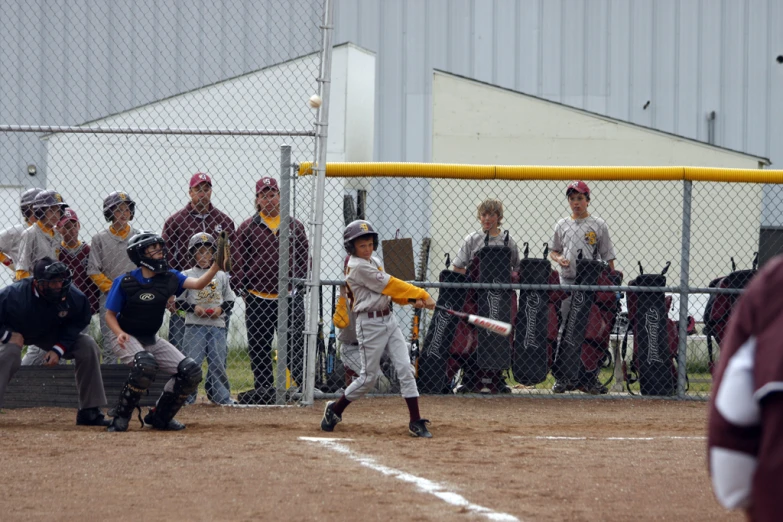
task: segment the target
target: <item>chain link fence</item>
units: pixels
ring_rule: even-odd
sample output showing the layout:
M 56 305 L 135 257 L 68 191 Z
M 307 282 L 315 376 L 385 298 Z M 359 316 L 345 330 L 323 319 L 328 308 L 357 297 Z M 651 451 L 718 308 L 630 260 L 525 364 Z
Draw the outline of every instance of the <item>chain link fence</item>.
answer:
M 324 236 L 321 256 L 324 293 L 339 292 L 345 257 L 341 231 L 351 219 L 367 219 L 381 236 L 378 253 L 387 272 L 428 290 L 444 307 L 513 324 L 512 336 L 503 337 L 442 311 L 416 313 L 411 306 L 391 306 L 408 342 L 420 392 L 432 394 L 462 393 L 540 395 L 556 394 L 625 396 L 629 395 L 704 398 L 710 393 L 712 368 L 719 358 L 721 337 L 734 301 L 757 268 L 760 247 L 769 255 L 783 247 L 778 241 L 761 241 L 762 183 L 683 181 L 683 168 L 626 169 L 616 180 L 590 180 L 590 176 L 612 178 L 610 170 L 549 167 L 549 171 L 507 180 L 495 179 L 481 166 L 381 164 L 329 164 L 324 212 Z M 337 332 L 336 351 L 327 343 L 315 383 L 324 391 L 334 391 L 342 381 L 342 369 L 333 370 L 330 353 L 342 358 L 351 381 L 353 324 Z M 590 195 L 577 210 L 565 194 L 571 185 L 569 177 L 584 177 Z M 397 392 L 400 386 L 387 360 L 376 392 Z M 324 324 L 329 333 L 331 300 L 326 298 Z M 732 176 L 732 170 L 704 170 L 708 179 L 718 174 Z M 734 172 L 733 179 L 746 179 L 756 171 Z M 588 213 L 588 218 L 572 219 L 577 211 Z M 776 208 L 783 202 L 769 201 Z
M 317 122 L 328 103 L 328 37 L 332 25 L 324 21 L 330 3 L 322 0 L 202 3 L 134 2 L 0 2 L 0 161 L 3 167 L 0 251 L 8 272 L 2 275 L 3 287 L 30 274 L 35 261 L 45 256 L 57 257 L 73 269 L 75 285 L 88 295 L 95 314 L 89 331 L 101 348 L 104 363 L 128 363 L 133 356 L 117 359 L 116 337 L 105 323 L 106 300 L 116 279 L 136 267 L 126 252 L 129 240 L 140 230 L 150 230 L 166 239 L 170 267 L 197 278 L 209 265 L 214 243 L 221 231 L 229 231 L 234 249 L 232 274 L 218 277 L 202 290 L 188 290 L 169 304 L 158 335 L 203 365 L 205 378 L 198 399 L 224 404 L 236 399 L 247 404 L 275 402 L 277 330 L 279 187 L 281 183 L 281 145 L 286 144 L 297 161 L 313 161 L 326 142 Z M 312 178 L 296 184 L 287 196 L 299 220 L 292 241 L 292 276 L 307 277 L 310 218 L 301 209 L 312 207 Z M 301 290 L 290 300 L 299 349 L 289 351 L 287 386 L 301 386 L 305 297 Z M 27 347 L 23 364 L 40 364 L 47 347 Z M 324 106 L 319 111 L 306 104 L 313 93 L 323 94 Z

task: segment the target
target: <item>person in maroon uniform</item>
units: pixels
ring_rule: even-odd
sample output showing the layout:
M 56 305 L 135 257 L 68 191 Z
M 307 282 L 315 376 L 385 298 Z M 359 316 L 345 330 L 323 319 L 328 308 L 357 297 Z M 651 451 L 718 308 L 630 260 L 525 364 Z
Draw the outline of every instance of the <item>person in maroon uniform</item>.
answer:
M 73 276 L 73 285 L 84 293 L 89 302 L 91 314 L 97 314 L 100 308 L 99 304 L 100 290 L 94 282 L 87 274 L 87 268 L 90 250 L 90 245 L 79 240 L 80 222 L 75 210 L 67 208 L 57 225 L 57 231 L 61 234 L 63 239 L 58 259 L 71 269 Z
M 729 320 L 711 395 L 708 431 L 708 461 L 714 492 L 719 502 L 727 509 L 744 509 L 750 520 L 763 521 L 780 519 L 778 503 L 783 496 L 783 374 L 783 281 L 783 256 L 779 256 L 766 264 L 753 279 L 740 299 Z
M 196 172 L 189 181 L 189 202 L 184 208 L 170 216 L 165 223 L 161 235 L 166 242 L 170 267 L 181 272 L 191 268 L 191 258 L 188 252 L 188 243 L 193 236 L 199 233 L 207 233 L 217 238 L 222 230 L 227 230 L 232 241 L 235 228 L 233 220 L 226 214 L 219 210 L 211 203 L 212 193 L 212 180 L 208 174 L 201 172 Z M 173 303 L 170 308 L 172 312 L 169 324 L 169 342 L 177 348 L 181 348 L 185 322 L 185 311 L 177 311 Z

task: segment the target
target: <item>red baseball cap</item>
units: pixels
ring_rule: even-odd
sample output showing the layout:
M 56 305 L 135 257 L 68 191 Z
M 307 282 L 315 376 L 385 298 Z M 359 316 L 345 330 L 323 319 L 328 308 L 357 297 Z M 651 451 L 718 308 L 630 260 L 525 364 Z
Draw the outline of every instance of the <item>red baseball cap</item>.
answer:
M 202 183 L 208 183 L 211 187 L 212 183 L 210 176 L 206 173 L 198 172 L 191 177 L 189 184 L 190 188 L 194 187 Z
M 65 209 L 61 218 L 57 223 L 57 227 L 61 227 L 65 225 L 69 221 L 74 221 L 79 223 L 78 217 L 75 211 L 69 207 Z
M 581 181 L 574 181 L 568 185 L 566 192 L 567 197 L 571 192 L 571 191 L 575 191 L 584 194 L 589 197 L 590 193 L 590 190 L 588 186 L 585 182 Z
M 271 189 L 275 190 L 279 192 L 279 186 L 277 180 L 271 177 L 262 177 L 256 184 L 256 195 L 266 189 Z

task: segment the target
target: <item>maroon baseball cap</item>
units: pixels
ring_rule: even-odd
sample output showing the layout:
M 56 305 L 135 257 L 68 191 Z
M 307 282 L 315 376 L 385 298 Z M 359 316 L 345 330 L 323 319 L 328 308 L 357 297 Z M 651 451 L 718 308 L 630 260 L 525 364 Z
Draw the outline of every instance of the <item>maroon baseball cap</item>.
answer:
M 189 184 L 190 188 L 194 187 L 202 183 L 208 183 L 211 187 L 212 183 L 210 176 L 206 173 L 198 172 L 191 177 Z
M 279 186 L 277 180 L 271 177 L 262 177 L 256 184 L 256 194 L 257 194 L 268 188 L 275 190 L 279 192 Z
M 566 195 L 569 195 L 573 191 L 579 192 L 588 196 L 590 195 L 590 190 L 588 186 L 585 182 L 581 181 L 574 181 L 567 186 Z
M 62 218 L 57 222 L 57 227 L 61 227 L 65 225 L 68 221 L 72 221 L 79 222 L 78 216 L 74 210 L 70 208 L 66 208 L 63 213 Z

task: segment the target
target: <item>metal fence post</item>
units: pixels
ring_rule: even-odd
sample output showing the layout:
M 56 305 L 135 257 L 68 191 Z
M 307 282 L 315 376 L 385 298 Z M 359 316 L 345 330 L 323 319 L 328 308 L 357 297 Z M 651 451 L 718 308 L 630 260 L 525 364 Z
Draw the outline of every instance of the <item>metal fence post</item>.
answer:
M 687 333 L 689 289 L 689 256 L 691 225 L 692 181 L 683 180 L 683 203 L 681 257 L 679 312 L 678 333 L 678 375 L 677 392 L 678 398 L 685 398 L 687 382 Z
M 280 146 L 281 153 L 280 176 L 280 217 L 279 240 L 278 291 L 277 344 L 276 389 L 276 404 L 285 404 L 286 386 L 286 369 L 288 365 L 288 345 L 289 291 L 289 271 L 290 261 L 289 256 L 291 213 L 290 204 L 290 190 L 291 146 L 286 144 Z

